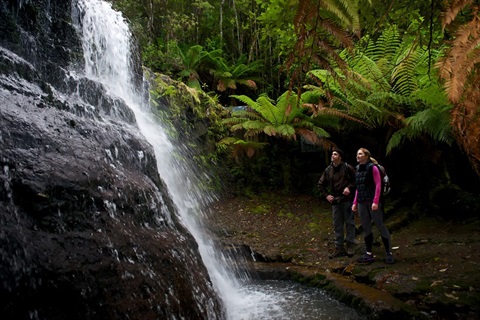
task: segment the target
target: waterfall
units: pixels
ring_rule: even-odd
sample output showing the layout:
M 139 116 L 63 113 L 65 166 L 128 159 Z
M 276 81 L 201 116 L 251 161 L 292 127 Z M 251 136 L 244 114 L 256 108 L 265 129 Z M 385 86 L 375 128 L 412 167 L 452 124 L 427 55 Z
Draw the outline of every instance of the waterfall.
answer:
M 102 83 L 110 94 L 123 100 L 133 112 L 140 132 L 153 147 L 155 153 L 159 175 L 165 183 L 169 194 L 177 210 L 180 220 L 196 240 L 202 260 L 207 269 L 215 291 L 222 301 L 226 316 L 229 320 L 272 319 L 358 319 L 353 310 L 345 310 L 338 302 L 325 296 L 323 292 L 313 289 L 300 288 L 298 284 L 256 283 L 246 275 L 240 278 L 235 259 L 226 256 L 216 249 L 213 239 L 209 238 L 202 223 L 207 205 L 215 200 L 215 196 L 199 190 L 199 182 L 210 179 L 207 174 L 193 168 L 188 162 L 188 148 L 170 139 L 156 117 L 148 101 L 148 95 L 136 79 L 143 76 L 135 73 L 136 60 L 131 31 L 121 14 L 113 10 L 110 4 L 101 0 L 78 0 L 78 12 L 74 12 L 82 21 L 79 25 L 83 46 L 85 64 L 84 71 L 87 78 Z
M 78 0 L 78 7 L 82 21 L 81 30 L 85 63 L 85 72 L 87 77 L 100 82 L 106 87 L 109 93 L 124 100 L 134 113 L 140 131 L 154 148 L 160 176 L 166 184 L 171 197 L 178 210 L 182 222 L 195 238 L 199 246 L 199 250 L 213 283 L 214 287 L 224 302 L 230 318 L 234 312 L 232 305 L 243 300 L 238 291 L 238 283 L 227 268 L 226 261 L 229 259 L 216 252 L 214 243 L 202 230 L 201 220 L 203 215 L 202 209 L 215 198 L 212 194 L 201 193 L 196 183 L 202 179 L 208 179 L 207 175 L 196 172 L 176 156 L 184 151 L 182 146 L 177 146 L 171 141 L 157 121 L 143 92 L 135 84 L 135 77 L 133 65 L 134 59 L 132 48 L 132 36 L 127 24 L 121 14 L 113 10 L 110 3 L 99 0 Z

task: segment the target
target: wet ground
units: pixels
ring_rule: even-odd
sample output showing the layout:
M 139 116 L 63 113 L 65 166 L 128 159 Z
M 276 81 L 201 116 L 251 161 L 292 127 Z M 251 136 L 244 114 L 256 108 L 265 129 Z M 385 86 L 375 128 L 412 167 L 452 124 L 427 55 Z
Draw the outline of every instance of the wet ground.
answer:
M 357 264 L 356 259 L 363 253 L 363 236 L 357 219 L 358 229 L 356 254 L 352 257 L 327 258 L 333 247 L 332 219 L 330 206 L 317 198 L 301 195 L 266 194 L 252 198 L 239 197 L 224 199 L 212 205 L 209 226 L 225 245 L 244 245 L 249 247 L 259 256 L 270 262 L 258 264 L 259 268 L 290 270 L 305 280 L 318 275 L 326 276 L 328 282 L 350 294 L 350 299 L 343 299 L 351 302 L 358 308 L 363 308 L 358 298 L 379 309 L 392 309 L 401 318 L 417 317 L 429 319 L 480 319 L 480 220 L 458 223 L 413 215 L 409 207 L 388 211 L 385 220 L 392 235 L 395 261 L 393 265 L 385 264 L 383 249 L 378 233 L 374 231 L 375 240 L 374 253 L 377 260 L 370 264 Z M 403 308 L 410 310 L 405 315 Z

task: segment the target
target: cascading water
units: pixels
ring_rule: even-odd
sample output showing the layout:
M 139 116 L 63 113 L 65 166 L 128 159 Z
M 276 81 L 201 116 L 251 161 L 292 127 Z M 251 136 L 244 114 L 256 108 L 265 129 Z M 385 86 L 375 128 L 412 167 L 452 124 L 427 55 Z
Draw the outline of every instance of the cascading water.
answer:
M 99 0 L 78 0 L 78 9 L 82 18 L 81 29 L 85 62 L 85 70 L 87 77 L 104 84 L 109 93 L 124 100 L 135 114 L 139 129 L 154 148 L 159 172 L 167 186 L 171 197 L 178 210 L 183 223 L 196 239 L 203 261 L 207 268 L 216 291 L 223 301 L 228 319 L 316 319 L 321 313 L 315 308 L 310 317 L 304 315 L 309 313 L 300 308 L 295 315 L 291 313 L 295 308 L 291 305 L 306 305 L 299 300 L 304 300 L 308 296 L 315 300 L 322 299 L 321 306 L 338 303 L 323 297 L 300 290 L 297 296 L 292 296 L 292 287 L 263 284 L 259 286 L 251 283 L 245 284 L 245 279 L 236 279 L 228 267 L 235 262 L 222 255 L 216 250 L 212 240 L 206 236 L 201 223 L 203 208 L 214 199 L 212 195 L 201 193 L 196 182 L 209 177 L 194 170 L 186 163 L 180 163 L 180 159 L 185 158 L 184 147 L 173 144 L 159 124 L 145 98 L 145 94 L 135 84 L 135 76 L 132 66 L 133 57 L 132 52 L 131 33 L 120 13 L 114 11 L 109 3 Z M 326 318 L 343 319 L 353 319 L 357 315 L 351 310 L 340 309 L 343 315 L 339 317 L 326 316 Z M 280 305 L 284 302 L 289 311 Z M 336 310 L 334 305 L 332 310 Z
M 138 125 L 142 133 L 154 148 L 160 175 L 167 185 L 171 197 L 176 206 L 184 224 L 199 243 L 199 250 L 216 289 L 224 300 L 227 307 L 240 300 L 234 279 L 228 275 L 225 264 L 219 262 L 211 239 L 207 239 L 201 231 L 197 214 L 201 214 L 200 208 L 213 199 L 211 195 L 200 193 L 196 186 L 195 180 L 208 177 L 198 177 L 174 156 L 182 150 L 171 142 L 156 119 L 150 107 L 145 99 L 145 93 L 140 91 L 134 82 L 132 63 L 133 59 L 131 47 L 131 33 L 121 14 L 114 11 L 109 3 L 98 0 L 79 0 L 78 6 L 82 20 L 82 34 L 86 76 L 103 83 L 112 95 L 122 98 L 130 108 L 134 111 Z

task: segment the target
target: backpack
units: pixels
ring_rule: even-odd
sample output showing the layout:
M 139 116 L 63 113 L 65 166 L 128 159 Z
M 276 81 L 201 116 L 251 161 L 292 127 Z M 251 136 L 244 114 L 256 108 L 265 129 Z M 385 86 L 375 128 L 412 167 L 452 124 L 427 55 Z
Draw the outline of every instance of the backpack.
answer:
M 382 187 L 382 195 L 387 195 L 391 190 L 390 180 L 386 172 L 386 170 L 383 166 L 378 163 L 376 163 L 370 162 L 371 165 L 366 169 L 370 170 L 370 167 L 375 166 L 379 169 L 380 177 L 381 175 Z M 358 167 L 357 165 L 357 169 L 358 171 Z
M 381 176 L 382 182 L 382 193 L 383 195 L 387 195 L 391 190 L 391 188 L 390 181 L 385 169 L 382 165 L 378 164 L 375 164 L 379 170 Z

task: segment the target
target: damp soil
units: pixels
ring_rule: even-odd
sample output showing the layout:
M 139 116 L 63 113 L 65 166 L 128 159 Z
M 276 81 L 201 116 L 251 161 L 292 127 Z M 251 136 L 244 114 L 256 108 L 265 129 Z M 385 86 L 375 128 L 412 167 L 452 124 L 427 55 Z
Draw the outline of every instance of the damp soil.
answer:
M 352 257 L 328 258 L 334 247 L 330 205 L 314 196 L 270 193 L 252 197 L 228 197 L 212 204 L 208 224 L 216 237 L 227 248 L 248 248 L 254 258 L 250 263 L 253 268 L 269 269 L 271 274 L 280 274 L 276 270 L 293 273 L 302 281 L 327 287 L 338 296 L 372 318 L 382 318 L 382 314 L 388 314 L 389 318 L 462 319 L 480 319 L 480 219 L 459 223 L 415 214 L 408 208 L 398 208 L 386 211 L 385 221 L 391 233 L 395 264 L 384 263 L 384 252 L 378 232 L 374 229 L 374 252 L 376 261 L 369 264 L 360 264 L 355 261 L 364 251 L 363 236 L 357 216 L 356 254 Z M 325 281 L 311 281 L 319 277 Z

